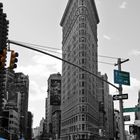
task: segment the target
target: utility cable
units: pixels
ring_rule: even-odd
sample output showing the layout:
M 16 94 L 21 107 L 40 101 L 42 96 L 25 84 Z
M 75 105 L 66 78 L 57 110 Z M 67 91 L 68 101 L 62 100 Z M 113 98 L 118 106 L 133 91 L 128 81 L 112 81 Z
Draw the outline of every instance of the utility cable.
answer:
M 22 44 L 24 44 L 32 46 L 37 46 L 43 49 L 44 48 L 46 48 L 56 50 L 62 50 L 57 48 L 51 47 L 40 45 L 35 44 L 31 43 L 27 43 L 19 41 L 14 41 Z
M 97 55 L 100 57 L 108 58 L 113 59 L 119 59 L 117 57 L 113 57 L 101 55 Z
M 19 41 L 14 41 L 16 42 L 24 44 L 33 46 L 37 46 L 44 50 L 48 48 L 49 49 L 57 50 L 60 51 L 60 50 L 63 51 L 61 50 L 63 49 L 58 48 L 50 47 L 36 44 L 23 42 Z M 119 58 L 117 57 L 115 57 L 103 55 L 98 55 L 98 57 L 108 58 L 111 59 L 115 59 L 115 60 Z M 67 52 L 69 50 L 63 50 L 64 52 Z M 120 59 L 124 60 L 126 59 L 122 58 Z M 47 51 L 48 51 L 48 50 L 47 49 Z M 70 50 L 70 52 L 71 52 L 71 51 Z
M 40 45 L 38 45 L 30 43 L 21 42 L 20 40 L 20 42 L 18 41 L 16 42 L 21 43 L 26 45 L 37 46 L 33 48 L 35 48 L 39 49 L 50 52 L 57 54 L 61 54 L 62 56 L 62 53 L 57 51 L 52 51 L 55 50 L 59 50 L 60 52 L 61 49 L 54 48 Z M 111 63 L 100 61 L 93 61 L 96 62 L 109 65 L 113 65 L 115 64 Z M 109 57 L 111 58 L 117 59 L 115 57 Z M 103 57 L 108 57 L 109 58 L 108 56 L 100 56 Z M 53 49 L 54 50 L 49 50 L 49 49 Z
M 109 65 L 113 65 L 114 67 L 114 65 L 115 64 L 106 62 L 100 61 L 96 61 L 99 63 L 101 63 Z
M 119 90 L 119 88 L 113 84 L 106 80 L 91 72 L 77 65 L 66 60 L 51 54 L 43 51 L 41 50 L 36 49 L 23 44 L 10 40 L 8 40 L 8 44 L 9 43 L 20 46 L 26 48 L 39 52 L 43 54 L 48 55 L 55 58 L 67 63 L 76 67 L 88 73 L 101 80 L 107 83 L 115 88 Z
M 106 62 L 100 61 L 92 61 L 95 62 L 105 64 L 109 65 L 113 65 L 114 67 L 114 65 L 115 64 Z M 61 54 L 61 55 L 63 54 L 59 52 L 46 49 L 42 49 L 41 47 L 42 50 L 54 53 Z M 34 48 L 41 49 L 37 47 L 36 47 Z

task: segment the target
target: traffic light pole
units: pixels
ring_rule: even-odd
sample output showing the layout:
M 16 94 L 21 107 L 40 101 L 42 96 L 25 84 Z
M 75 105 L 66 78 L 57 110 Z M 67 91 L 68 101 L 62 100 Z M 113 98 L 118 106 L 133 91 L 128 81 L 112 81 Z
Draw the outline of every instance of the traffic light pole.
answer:
M 120 140 L 125 140 L 125 133 L 124 124 L 123 111 L 123 100 L 121 100 L 123 99 L 119 100 L 120 114 Z M 121 61 L 121 58 L 118 58 L 118 60 L 117 64 L 114 65 L 117 66 L 118 64 L 118 70 L 121 71 L 121 64 L 125 62 L 129 61 L 129 59 L 127 59 L 123 61 Z M 123 95 L 122 94 L 123 89 L 121 84 L 119 84 L 119 89 L 118 87 L 119 93 L 119 95 Z
M 115 85 L 108 81 L 93 73 L 89 71 L 84 68 L 77 65 L 66 60 L 54 55 L 43 51 L 35 48 L 33 48 L 29 46 L 15 41 L 9 40 L 8 39 L 8 43 L 9 43 L 20 46 L 24 48 L 30 49 L 31 50 L 36 51 L 41 53 L 55 58 L 62 61 L 67 63 L 80 69 L 88 73 L 101 80 L 107 83 L 118 90 L 120 89 Z M 10 45 L 8 49 L 10 50 Z
M 30 47 L 24 44 L 20 43 L 10 40 L 8 40 L 8 43 L 15 44 L 13 45 L 18 45 L 22 47 L 36 51 L 44 54 L 55 58 L 67 63 L 76 67 L 84 71 L 85 71 L 90 74 L 103 81 L 107 83 L 112 86 L 118 90 L 120 95 L 122 95 L 122 86 L 120 83 L 118 88 L 117 86 L 116 86 L 108 81 L 106 81 L 106 80 L 91 72 L 75 64 L 63 59 L 56 56 L 48 53 L 41 50 Z M 123 102 L 124 101 L 120 100 L 120 130 L 121 128 L 120 132 L 121 136 L 120 135 L 120 140 L 125 140 L 125 134 L 124 127 L 123 112 Z M 121 64 L 127 61 L 129 61 L 129 59 L 127 59 L 123 61 L 122 62 L 120 57 L 118 60 L 118 63 L 114 65 L 117 66 L 118 64 L 118 70 L 122 71 L 121 70 Z

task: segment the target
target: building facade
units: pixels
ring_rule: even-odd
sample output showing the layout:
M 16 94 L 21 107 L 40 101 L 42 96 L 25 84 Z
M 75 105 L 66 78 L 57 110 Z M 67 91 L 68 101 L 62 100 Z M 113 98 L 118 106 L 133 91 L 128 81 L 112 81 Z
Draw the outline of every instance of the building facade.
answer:
M 6 78 L 5 63 L 6 59 L 5 61 L 6 56 L 5 58 L 6 53 L 4 56 L 4 54 L 3 49 L 7 49 L 7 45 L 8 33 L 8 28 L 9 22 L 6 18 L 7 16 L 3 11 L 3 5 L 4 4 L 0 3 L 0 116 L 2 116 L 2 112 L 4 108 L 6 99 Z M 1 125 L 1 118 L 0 120 L 0 127 Z
M 120 124 L 121 126 L 120 121 L 120 112 L 118 110 L 114 110 L 114 128 L 115 132 L 114 130 L 114 137 L 117 139 L 115 140 L 120 140 Z
M 114 138 L 114 108 L 113 99 L 112 95 L 108 95 L 108 108 L 107 115 L 108 129 L 108 136 L 110 139 L 111 140 L 115 139 Z
M 33 116 L 31 112 L 29 111 L 28 110 L 28 115 L 27 128 L 27 140 L 31 140 L 33 136 L 32 126 L 33 122 Z
M 55 73 L 57 74 L 51 74 L 48 80 L 48 98 L 46 100 L 46 115 L 47 131 L 48 137 L 53 138 L 55 138 L 57 134 L 59 138 L 60 136 L 60 125 L 58 125 L 57 121 L 59 121 L 60 123 L 60 120 L 56 120 L 61 118 L 57 116 L 61 115 L 60 114 L 61 97 L 61 74 L 59 73 Z
M 33 138 L 36 139 L 40 136 L 39 133 L 39 127 L 35 127 L 34 129 L 33 127 Z
M 21 100 L 20 111 L 20 134 L 21 132 L 20 136 L 26 138 L 27 138 L 27 135 L 28 131 L 27 133 L 28 115 L 28 102 L 29 86 L 29 79 L 28 75 L 24 75 L 23 73 L 19 72 L 20 73 L 15 73 L 14 80 L 15 85 L 16 89 L 15 91 L 20 92 L 21 96 Z
M 99 109 L 97 93 L 97 85 L 96 83 L 97 79 L 84 71 L 69 64 L 63 61 L 62 66 L 62 85 L 61 108 L 61 140 L 75 139 L 79 139 L 86 140 L 92 137 L 96 138 L 98 135 L 99 127 L 98 129 L 99 121 Z M 91 72 L 97 75 L 98 73 L 98 69 L 97 58 L 98 54 L 97 35 L 97 25 L 99 22 L 99 20 L 94 0 L 69 0 L 64 13 L 60 24 L 62 27 L 63 34 L 62 47 L 62 51 L 63 55 L 62 58 Z
M 140 112 L 135 112 L 135 120 L 140 120 Z M 138 93 L 138 102 L 136 106 L 136 107 L 140 107 L 140 90 Z
M 19 115 L 16 110 L 12 109 L 14 108 L 9 109 L 11 108 L 8 109 L 3 111 L 3 117 L 2 124 L 2 128 L 8 132 L 8 135 L 7 135 L 9 138 L 7 139 L 10 139 L 11 136 L 11 139 L 13 139 L 17 140 L 19 136 Z
M 113 129 L 114 125 L 113 126 L 114 122 L 114 114 L 113 99 L 111 95 L 109 93 L 109 85 L 105 82 L 99 79 L 98 78 L 97 83 L 98 96 L 99 108 L 99 122 L 100 136 L 108 139 L 113 139 L 114 135 Z M 98 76 L 107 81 L 108 79 L 107 75 L 106 74 L 102 75 L 101 74 L 99 71 Z
M 52 126 L 53 138 L 56 139 L 60 138 L 60 134 L 61 122 L 61 111 L 59 110 L 55 110 L 57 111 L 53 112 L 52 117 Z

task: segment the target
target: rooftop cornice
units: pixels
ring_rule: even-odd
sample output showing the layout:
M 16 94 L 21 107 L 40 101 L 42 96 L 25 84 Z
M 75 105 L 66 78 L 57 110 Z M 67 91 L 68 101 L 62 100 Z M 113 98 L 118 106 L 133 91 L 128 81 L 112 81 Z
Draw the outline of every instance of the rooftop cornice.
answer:
M 61 20 L 60 24 L 62 27 L 65 20 L 67 14 L 69 10 L 71 3 L 72 5 L 73 0 L 69 0 L 66 7 L 63 15 Z M 97 10 L 95 3 L 95 1 L 94 0 L 90 0 L 93 7 L 93 11 L 94 10 L 97 22 L 97 24 L 100 22 Z

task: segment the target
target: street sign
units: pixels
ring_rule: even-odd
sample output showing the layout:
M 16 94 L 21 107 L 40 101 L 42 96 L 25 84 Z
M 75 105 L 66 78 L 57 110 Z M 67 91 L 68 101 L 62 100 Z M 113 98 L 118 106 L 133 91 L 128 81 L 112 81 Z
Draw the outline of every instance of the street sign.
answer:
M 130 85 L 130 73 L 128 72 L 116 70 L 114 70 L 114 83 L 126 85 Z
M 122 116 L 124 117 L 124 121 L 130 121 L 130 115 L 124 115 L 126 116 Z
M 120 94 L 116 95 L 113 95 L 113 100 L 117 100 L 128 99 L 128 94 Z
M 132 108 L 123 108 L 123 112 L 140 112 L 140 107 L 134 107 Z

